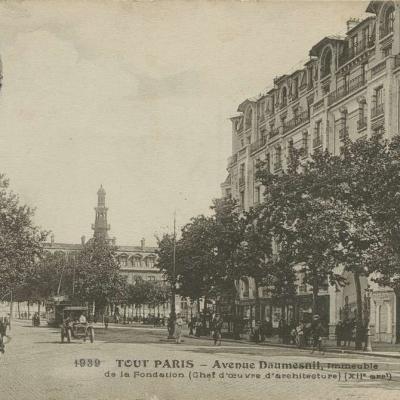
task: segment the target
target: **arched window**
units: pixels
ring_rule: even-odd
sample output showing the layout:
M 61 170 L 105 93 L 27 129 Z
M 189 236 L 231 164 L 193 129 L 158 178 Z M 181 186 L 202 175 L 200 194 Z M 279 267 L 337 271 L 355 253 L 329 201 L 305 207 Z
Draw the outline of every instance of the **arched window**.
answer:
M 383 18 L 381 21 L 382 25 L 381 26 L 381 37 L 383 37 L 393 32 L 395 14 L 394 12 L 394 8 L 395 7 L 391 6 L 384 11 Z
M 321 78 L 322 78 L 331 74 L 332 54 L 332 52 L 330 48 L 327 48 L 324 53 L 322 58 L 321 67 Z
M 134 268 L 136 268 L 140 269 L 141 267 L 141 257 L 140 255 L 136 255 L 132 257 L 132 263 Z
M 281 103 L 282 107 L 286 106 L 287 104 L 287 89 L 285 85 L 282 89 L 281 94 Z
M 251 128 L 252 124 L 252 110 L 253 109 L 249 108 L 246 114 L 245 123 L 245 129 L 247 129 Z

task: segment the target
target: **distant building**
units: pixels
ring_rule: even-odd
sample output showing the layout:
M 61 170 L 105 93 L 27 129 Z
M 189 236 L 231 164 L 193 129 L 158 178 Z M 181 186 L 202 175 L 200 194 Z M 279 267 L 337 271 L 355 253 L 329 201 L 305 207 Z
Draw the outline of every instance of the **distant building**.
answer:
M 247 210 L 263 200 L 263 186 L 255 179 L 256 165 L 259 160 L 265 161 L 272 172 L 278 173 L 287 166 L 287 158 L 290 147 L 298 149 L 304 161 L 317 149 L 327 149 L 334 154 L 340 154 L 343 140 L 348 134 L 351 139 L 367 137 L 379 133 L 384 133 L 388 136 L 400 134 L 400 2 L 384 1 L 371 1 L 366 10 L 371 15 L 362 20 L 351 18 L 347 23 L 347 32 L 345 36 L 325 36 L 309 50 L 309 59 L 302 68 L 275 78 L 271 87 L 258 96 L 244 100 L 238 107 L 237 112 L 232 118 L 232 154 L 228 161 L 228 175 L 221 187 L 223 196 L 231 196 L 239 201 L 241 208 Z M 370 317 L 375 341 L 393 342 L 400 338 L 400 304 L 393 290 L 376 286 L 365 278 L 362 282 L 362 290 L 367 289 L 367 284 L 374 288 L 370 303 Z M 341 290 L 328 285 L 320 294 L 320 308 L 329 321 L 332 333 L 336 322 L 345 315 L 354 315 L 356 300 L 353 279 L 346 273 L 342 271 L 350 284 Z M 261 301 L 261 310 L 255 310 L 255 293 L 254 280 L 250 277 L 238 281 L 238 311 L 249 319 L 270 318 L 276 327 L 281 316 L 281 308 L 274 306 L 263 288 L 258 288 Z M 302 314 L 311 311 L 311 288 L 301 282 L 303 278 L 299 275 L 297 304 L 290 308 L 288 318 L 301 318 Z
M 127 283 L 134 283 L 136 278 L 140 278 L 150 281 L 164 281 L 163 273 L 159 269 L 155 267 L 156 255 L 156 247 L 145 246 L 145 239 L 143 238 L 138 246 L 133 246 L 117 245 L 115 237 L 110 239 L 109 235 L 110 227 L 107 220 L 107 215 L 108 209 L 105 201 L 106 193 L 102 185 L 97 192 L 98 201 L 95 210 L 95 221 L 91 228 L 94 230 L 93 238 L 103 238 L 109 241 L 117 247 L 117 255 L 120 266 L 121 274 L 127 277 Z M 86 242 L 85 236 L 81 236 L 81 242 L 75 244 L 55 242 L 54 235 L 51 235 L 51 241 L 45 244 L 44 250 L 52 253 L 61 252 L 67 255 L 81 250 Z M 147 307 L 140 310 L 141 315 L 156 312 L 168 316 L 169 312 L 169 304 L 165 304 L 156 311 Z M 179 310 L 179 301 L 177 306 Z

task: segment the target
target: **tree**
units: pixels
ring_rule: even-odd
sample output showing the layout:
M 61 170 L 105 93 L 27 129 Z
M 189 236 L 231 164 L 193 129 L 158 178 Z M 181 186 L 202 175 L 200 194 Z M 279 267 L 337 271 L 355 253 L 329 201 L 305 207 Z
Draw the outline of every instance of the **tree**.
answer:
M 324 178 L 335 171 L 336 159 L 327 153 L 316 152 L 310 161 L 300 168 L 298 161 L 298 155 L 294 152 L 290 152 L 289 167 L 285 172 L 274 176 L 265 166 L 261 165 L 257 175 L 265 188 L 265 201 L 260 208 L 258 220 L 266 227 L 268 234 L 273 240 L 275 244 L 275 256 L 269 262 L 269 274 L 274 282 L 273 287 L 286 287 L 288 281 L 293 285 L 293 275 L 291 268 L 303 277 L 303 283 L 312 285 L 312 303 L 313 313 L 318 313 L 318 295 L 321 287 L 337 281 L 339 277 L 335 274 L 336 258 L 339 247 L 340 217 L 342 210 L 339 204 L 325 195 Z M 281 275 L 283 261 L 289 265 L 284 268 L 285 273 Z
M 11 290 L 15 290 L 22 285 L 28 274 L 35 266 L 37 259 L 41 257 L 44 242 L 48 234 L 41 230 L 33 224 L 32 219 L 34 211 L 26 205 L 21 205 L 18 196 L 9 190 L 9 181 L 2 175 L 0 175 L 0 292 L 6 293 Z
M 219 271 L 217 279 L 215 281 L 214 292 L 214 296 L 218 298 L 223 298 L 232 303 L 232 312 L 234 318 L 236 315 L 236 302 L 237 292 L 236 283 L 243 275 L 243 267 L 242 263 L 243 257 L 243 243 L 246 224 L 245 218 L 240 212 L 237 202 L 229 196 L 228 198 L 215 199 L 211 207 L 214 212 L 212 219 L 213 221 L 212 240 L 215 244 L 216 250 L 215 258 L 214 262 L 216 271 Z
M 75 297 L 82 301 L 94 303 L 98 307 L 103 308 L 114 301 L 118 301 L 125 297 L 125 288 L 126 278 L 120 274 L 120 267 L 116 258 L 116 247 L 111 245 L 107 240 L 100 238 L 94 238 L 86 243 L 81 251 L 77 254 L 76 263 L 75 286 Z

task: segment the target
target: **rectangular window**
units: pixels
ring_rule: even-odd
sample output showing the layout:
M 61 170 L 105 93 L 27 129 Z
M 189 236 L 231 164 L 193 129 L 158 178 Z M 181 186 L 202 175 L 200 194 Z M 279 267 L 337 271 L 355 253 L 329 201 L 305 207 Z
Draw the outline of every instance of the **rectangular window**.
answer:
M 314 148 L 318 147 L 322 145 L 322 121 L 320 120 L 315 123 L 314 134 L 313 142 L 313 146 Z
M 375 92 L 374 97 L 375 97 L 374 101 L 377 106 L 381 104 L 383 104 L 383 87 L 380 87 L 376 89 L 375 88 Z

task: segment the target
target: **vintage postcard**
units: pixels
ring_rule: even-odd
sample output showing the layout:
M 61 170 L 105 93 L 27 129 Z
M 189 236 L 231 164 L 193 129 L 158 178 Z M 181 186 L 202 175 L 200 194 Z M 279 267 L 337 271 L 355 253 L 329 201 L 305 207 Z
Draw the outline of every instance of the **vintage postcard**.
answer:
M 261 1 L 2 0 L 0 4 L 0 400 L 170 400 L 399 399 L 400 384 L 400 1 Z

